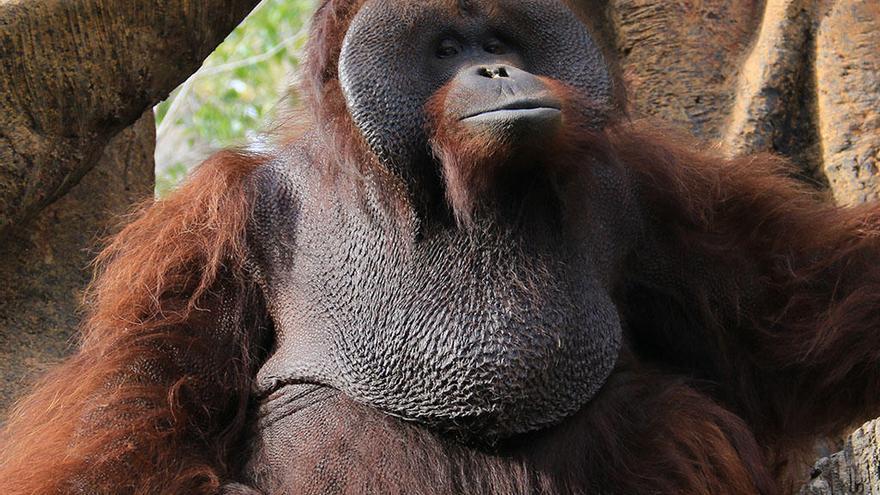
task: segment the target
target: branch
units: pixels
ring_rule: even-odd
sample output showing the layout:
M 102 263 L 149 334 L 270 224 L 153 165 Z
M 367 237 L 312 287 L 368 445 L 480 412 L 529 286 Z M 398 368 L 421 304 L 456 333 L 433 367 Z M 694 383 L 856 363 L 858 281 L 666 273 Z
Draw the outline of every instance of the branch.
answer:
M 117 133 L 134 122 L 148 109 L 164 98 L 191 73 L 256 4 L 258 0 L 154 0 L 146 9 L 144 3 L 121 0 L 44 0 L 0 2 L 0 125 L 0 231 L 31 216 L 71 189 L 95 164 L 106 143 Z

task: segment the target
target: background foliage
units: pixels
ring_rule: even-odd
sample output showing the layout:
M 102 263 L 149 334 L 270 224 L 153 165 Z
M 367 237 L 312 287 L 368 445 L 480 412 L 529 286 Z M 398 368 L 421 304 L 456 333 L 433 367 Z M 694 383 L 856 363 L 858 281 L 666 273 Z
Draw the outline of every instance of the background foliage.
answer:
M 224 147 L 248 143 L 257 139 L 259 129 L 271 121 L 280 102 L 287 97 L 295 99 L 289 88 L 299 62 L 299 56 L 306 39 L 305 25 L 315 6 L 315 0 L 263 0 L 242 24 L 236 28 L 205 62 L 200 70 L 174 91 L 168 99 L 155 108 L 157 127 L 156 166 L 156 194 L 161 195 L 172 189 L 189 171 L 212 151 Z

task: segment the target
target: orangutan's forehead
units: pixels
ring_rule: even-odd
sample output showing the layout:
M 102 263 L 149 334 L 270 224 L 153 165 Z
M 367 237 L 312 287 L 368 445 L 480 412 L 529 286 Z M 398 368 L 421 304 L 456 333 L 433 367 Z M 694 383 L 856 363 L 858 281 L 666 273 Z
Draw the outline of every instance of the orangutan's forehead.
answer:
M 491 11 L 498 6 L 498 0 L 455 0 L 456 8 L 460 14 L 465 16 L 484 15 Z
M 458 15 L 464 17 L 490 17 L 506 10 L 516 9 L 521 0 L 367 0 L 361 3 L 362 7 L 375 7 L 380 5 L 384 8 L 389 8 L 397 12 L 411 12 L 416 11 L 442 13 L 448 15 Z

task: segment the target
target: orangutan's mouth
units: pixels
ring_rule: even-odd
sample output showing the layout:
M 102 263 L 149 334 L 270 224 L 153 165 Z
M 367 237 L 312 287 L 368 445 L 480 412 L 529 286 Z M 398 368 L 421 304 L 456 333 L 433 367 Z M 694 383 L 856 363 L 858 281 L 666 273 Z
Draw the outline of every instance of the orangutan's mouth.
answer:
M 506 101 L 502 104 L 488 109 L 481 109 L 462 118 L 462 121 L 488 118 L 492 119 L 542 117 L 552 117 L 561 113 L 561 103 L 555 98 L 548 96 L 541 97 L 518 99 Z

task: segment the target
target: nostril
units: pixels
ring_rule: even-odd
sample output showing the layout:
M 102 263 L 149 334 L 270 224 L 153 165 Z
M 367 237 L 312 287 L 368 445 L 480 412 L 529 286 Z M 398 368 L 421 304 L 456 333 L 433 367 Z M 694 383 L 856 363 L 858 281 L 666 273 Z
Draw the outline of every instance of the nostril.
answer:
M 488 68 L 490 67 L 480 67 L 477 72 L 480 76 L 488 78 L 508 78 L 509 76 L 506 67 L 502 66 Z
M 480 67 L 477 72 L 480 76 L 488 78 L 493 78 L 494 76 L 494 72 L 493 70 L 486 67 Z

